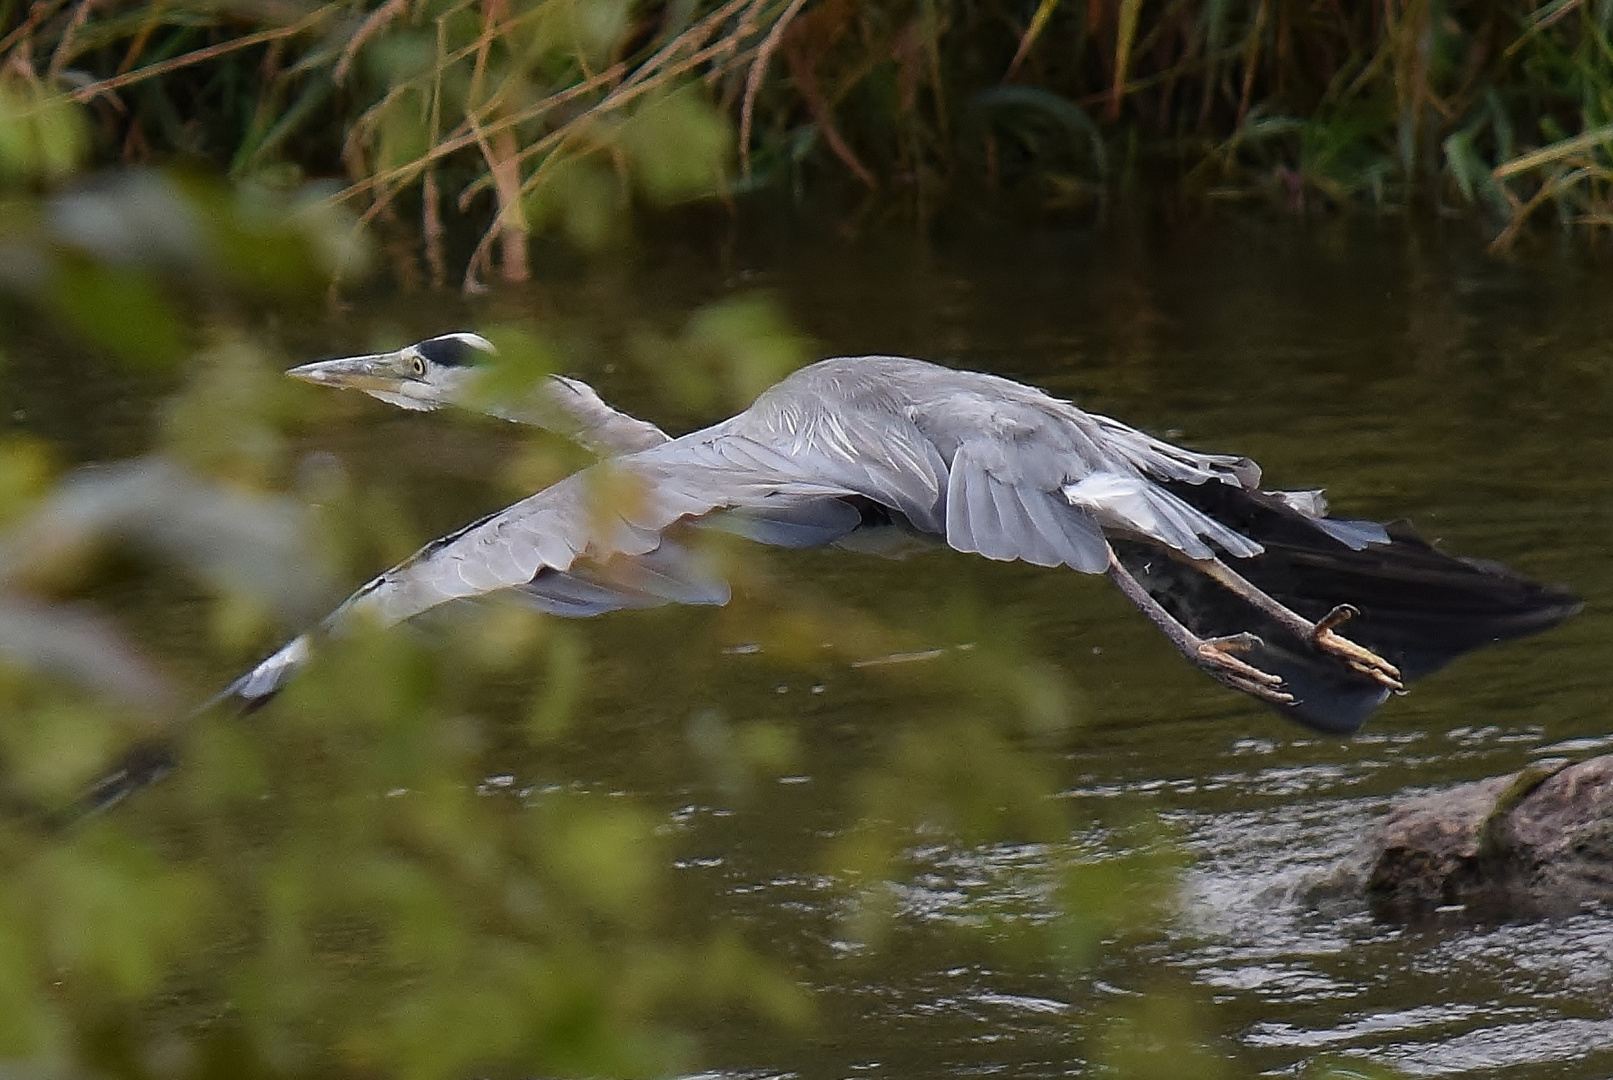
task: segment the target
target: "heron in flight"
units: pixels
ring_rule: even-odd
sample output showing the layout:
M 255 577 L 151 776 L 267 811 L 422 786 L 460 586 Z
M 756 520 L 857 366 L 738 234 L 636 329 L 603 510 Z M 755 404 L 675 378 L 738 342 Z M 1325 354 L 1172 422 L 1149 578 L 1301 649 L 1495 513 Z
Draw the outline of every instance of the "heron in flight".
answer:
M 1329 517 L 1320 492 L 1263 492 L 1258 465 L 1244 457 L 1189 451 L 1005 378 L 890 356 L 832 358 L 804 367 L 768 390 L 739 415 L 679 438 L 612 408 L 582 381 L 551 375 L 525 401 L 484 404 L 473 391 L 495 349 L 481 336 L 461 331 L 390 352 L 316 362 L 288 372 L 311 384 L 354 389 L 412 411 L 459 405 L 560 431 L 604 460 L 518 503 L 434 542 L 362 587 L 324 622 L 327 634 L 360 617 L 393 624 L 455 599 L 513 589 L 550 613 L 578 616 L 664 603 L 724 603 L 728 588 L 708 576 L 680 539 L 686 527 L 720 527 L 770 545 L 884 551 L 926 538 L 961 552 L 1107 575 L 1189 661 L 1219 681 L 1319 730 L 1348 733 L 1405 684 L 1482 643 L 1544 630 L 1578 609 L 1574 596 L 1524 580 L 1499 566 L 1445 555 L 1403 527 Z M 308 657 L 315 635 L 302 635 L 232 685 L 225 695 L 250 707 L 269 698 Z
M 719 528 L 779 547 L 833 546 L 879 554 L 906 553 L 917 543 L 1109 577 L 1188 660 L 1226 686 L 1252 696 L 1305 726 L 1328 733 L 1352 733 L 1393 693 L 1475 647 L 1553 627 L 1582 606 L 1571 593 L 1531 582 L 1497 564 L 1447 555 L 1405 526 L 1330 517 L 1320 491 L 1262 491 L 1259 466 L 1244 457 L 1188 451 L 1009 379 L 889 355 L 827 359 L 794 372 L 737 416 L 678 438 L 609 406 L 585 382 L 548 375 L 525 400 L 488 403 L 475 391 L 495 348 L 479 335 L 460 331 L 390 352 L 315 362 L 288 372 L 307 383 L 360 390 L 402 409 L 465 407 L 565 434 L 603 459 L 538 493 L 435 541 L 361 587 L 316 628 L 295 638 L 198 710 L 226 703 L 250 712 L 267 701 L 308 661 L 318 641 L 365 619 L 391 625 L 453 600 L 509 591 L 552 613 L 576 617 L 669 603 L 722 604 L 730 594 L 685 544 L 690 529 Z M 160 778 L 173 764 L 173 747 L 161 740 L 136 746 L 52 823 L 68 824 Z

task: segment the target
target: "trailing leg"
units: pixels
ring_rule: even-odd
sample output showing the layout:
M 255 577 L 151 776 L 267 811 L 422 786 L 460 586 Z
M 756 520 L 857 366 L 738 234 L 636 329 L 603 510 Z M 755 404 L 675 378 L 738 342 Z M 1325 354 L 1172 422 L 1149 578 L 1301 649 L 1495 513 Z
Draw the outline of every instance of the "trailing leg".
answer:
M 1238 658 L 1236 653 L 1245 652 L 1260 643 L 1260 638 L 1247 633 L 1207 639 L 1198 637 L 1160 605 L 1122 564 L 1111 549 L 1107 574 L 1127 597 L 1159 628 L 1183 656 L 1226 686 L 1278 705 L 1289 705 L 1295 702 L 1294 696 L 1281 689 L 1283 680 Z
M 1372 651 L 1336 633 L 1334 629 L 1361 613 L 1350 604 L 1339 604 L 1320 620 L 1313 622 L 1284 605 L 1250 582 L 1219 558 L 1193 559 L 1173 549 L 1168 549 L 1172 556 L 1193 567 L 1322 652 L 1339 658 L 1352 670 L 1388 689 L 1399 692 L 1405 690 L 1399 669 Z

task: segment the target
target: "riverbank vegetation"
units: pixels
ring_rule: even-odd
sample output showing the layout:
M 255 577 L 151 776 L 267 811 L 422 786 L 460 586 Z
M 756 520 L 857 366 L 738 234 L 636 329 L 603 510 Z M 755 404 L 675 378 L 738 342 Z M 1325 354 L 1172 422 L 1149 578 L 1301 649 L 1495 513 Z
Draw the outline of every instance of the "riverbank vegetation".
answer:
M 1505 249 L 1537 218 L 1594 231 L 1613 222 L 1613 5 L 1603 0 L 1445 4 L 1416 0 L 1357 5 L 1327 0 L 709 0 L 386 0 L 382 3 L 121 3 L 114 0 L 13 0 L 0 8 L 0 71 L 8 113 L 0 138 L 26 141 L 28 120 L 77 103 L 84 143 L 101 163 L 199 159 L 236 176 L 285 185 L 316 177 L 340 184 L 325 195 L 373 221 L 402 224 L 417 242 L 424 271 L 438 282 L 527 277 L 530 237 L 551 230 L 586 248 L 612 241 L 625 205 L 772 193 L 878 199 L 927 212 L 983 190 L 1051 211 L 1090 211 L 1116 195 L 1195 203 L 1254 198 L 1296 212 L 1359 206 L 1473 215 Z M 460 252 L 450 237 L 477 237 Z

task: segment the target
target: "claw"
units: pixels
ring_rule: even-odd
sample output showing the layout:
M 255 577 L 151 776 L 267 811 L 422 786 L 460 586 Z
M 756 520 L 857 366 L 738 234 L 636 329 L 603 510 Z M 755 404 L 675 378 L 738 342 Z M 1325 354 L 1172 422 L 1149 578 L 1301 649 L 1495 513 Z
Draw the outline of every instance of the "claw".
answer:
M 1318 621 L 1314 622 L 1292 610 L 1242 577 L 1217 558 L 1189 561 L 1199 570 L 1276 621 L 1278 625 L 1308 641 L 1319 650 L 1340 660 L 1350 670 L 1397 693 L 1405 689 L 1399 670 L 1377 654 L 1335 633 L 1336 629 L 1362 613 L 1351 604 L 1338 604 Z
M 1333 630 L 1341 626 L 1360 615 L 1360 610 L 1353 605 L 1345 603 L 1337 605 L 1316 624 L 1315 634 L 1319 635 L 1325 632 Z

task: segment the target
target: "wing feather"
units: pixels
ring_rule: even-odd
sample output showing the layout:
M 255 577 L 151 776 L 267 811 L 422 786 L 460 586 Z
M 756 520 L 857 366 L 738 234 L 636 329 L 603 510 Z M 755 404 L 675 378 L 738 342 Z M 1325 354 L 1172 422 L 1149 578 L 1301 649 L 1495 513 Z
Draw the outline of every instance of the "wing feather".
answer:
M 978 441 L 961 445 L 953 458 L 947 493 L 946 540 L 956 550 L 977 553 L 996 560 L 1018 559 L 1043 566 L 1066 565 L 1084 572 L 1100 572 L 1107 566 L 1108 549 L 1099 527 L 1088 513 L 1063 501 L 1062 497 L 1025 482 L 1012 483 L 995 476 L 987 463 L 1000 454 L 1000 447 Z
M 452 535 L 428 545 L 408 561 L 374 579 L 331 617 L 338 622 L 361 613 L 390 625 L 448 601 L 528 585 L 544 570 L 565 574 L 581 561 L 602 565 L 617 557 L 646 557 L 661 547 L 664 529 L 681 520 L 703 517 L 722 510 L 754 510 L 763 515 L 816 500 L 820 502 L 858 493 L 833 484 L 795 478 L 766 448 L 746 448 L 743 439 L 713 439 L 708 432 L 691 436 L 593 466 Z
M 1208 558 L 1216 554 L 1205 541 L 1212 541 L 1232 556 L 1242 558 L 1261 554 L 1262 547 L 1142 476 L 1113 472 L 1093 474 L 1061 489 L 1072 505 L 1090 508 L 1106 526 L 1149 537 L 1179 550 L 1193 558 Z
M 706 524 L 767 545 L 789 548 L 803 548 L 821 546 L 834 542 L 859 527 L 863 518 L 855 506 L 838 499 L 814 499 L 782 503 L 778 506 L 746 507 L 715 516 L 707 520 Z
M 1047 556 L 1048 547 L 1040 539 L 1022 503 L 1020 490 L 988 475 L 988 487 L 994 504 L 1004 549 L 1013 553 L 1009 556 L 1038 565 L 1055 565 Z
M 1053 560 L 1042 565 L 1065 565 L 1085 573 L 1102 573 L 1108 565 L 1108 545 L 1097 522 L 1087 512 L 1067 505 L 1062 498 L 1039 493 L 1040 497 L 1024 499 L 1024 506 L 1040 536 L 1049 543 Z
M 752 409 L 728 422 L 731 434 L 744 436 L 731 452 L 743 447 L 752 454 L 760 443 L 766 455 L 754 458 L 756 467 L 776 469 L 777 474 L 817 480 L 843 487 L 901 513 L 921 531 L 940 533 L 945 529 L 940 510 L 949 467 L 930 439 L 906 416 L 891 407 L 839 408 L 833 393 L 815 389 L 809 392 L 760 398 Z
M 568 618 L 584 618 L 619 610 L 654 606 L 661 601 L 610 588 L 571 574 L 544 572 L 531 582 L 519 588 L 521 597 L 545 613 Z
M 1198 453 L 1155 438 L 1111 418 L 1097 414 L 1082 414 L 1096 426 L 1104 449 L 1119 456 L 1146 475 L 1159 479 L 1176 480 L 1197 484 L 1213 480 L 1252 490 L 1258 486 L 1261 473 L 1259 466 L 1249 458 L 1235 455 Z
M 723 605 L 731 598 L 727 584 L 714 577 L 687 548 L 668 539 L 653 551 L 638 557 L 617 557 L 600 566 L 575 566 L 570 573 L 542 569 L 528 584 L 518 587 L 521 595 L 543 611 L 566 617 L 588 617 L 616 610 L 654 607 L 669 603 L 692 605 Z

